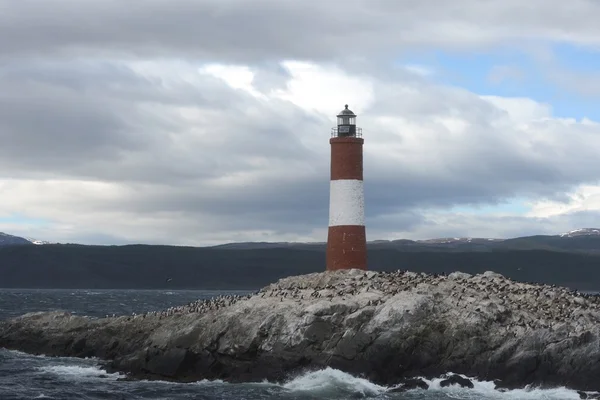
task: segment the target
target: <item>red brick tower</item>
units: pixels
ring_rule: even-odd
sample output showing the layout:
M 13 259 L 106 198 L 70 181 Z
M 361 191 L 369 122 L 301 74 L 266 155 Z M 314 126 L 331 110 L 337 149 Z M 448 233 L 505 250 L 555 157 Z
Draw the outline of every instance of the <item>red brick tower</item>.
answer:
M 364 205 L 363 172 L 363 146 L 362 129 L 356 127 L 356 115 L 346 106 L 337 116 L 337 128 L 332 128 L 332 136 L 330 140 L 331 150 L 331 171 L 329 224 L 326 257 L 326 270 L 350 269 L 354 268 L 367 270 L 367 256 Z

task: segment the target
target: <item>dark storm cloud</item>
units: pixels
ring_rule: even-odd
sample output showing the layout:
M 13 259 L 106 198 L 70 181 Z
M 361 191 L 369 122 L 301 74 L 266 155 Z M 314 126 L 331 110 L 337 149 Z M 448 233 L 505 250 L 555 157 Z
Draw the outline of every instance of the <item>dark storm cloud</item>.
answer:
M 186 83 L 174 77 L 169 81 L 169 71 L 143 75 L 144 66 L 133 67 L 115 63 L 39 63 L 22 61 L 23 68 L 5 68 L 0 83 L 8 89 L 3 94 L 2 166 L 13 174 L 55 174 L 73 179 L 90 179 L 125 183 L 136 190 L 112 202 L 104 200 L 94 206 L 100 209 L 116 209 L 139 215 L 166 212 L 181 212 L 194 219 L 207 212 L 221 218 L 220 229 L 243 230 L 257 225 L 279 230 L 307 231 L 326 222 L 328 209 L 328 133 L 333 117 L 312 115 L 288 102 L 272 99 L 266 103 L 240 90 L 234 90 L 215 78 L 197 75 L 193 83 Z M 595 177 L 589 161 L 593 154 L 576 147 L 559 159 L 552 152 L 556 147 L 522 151 L 514 147 L 515 135 L 493 126 L 495 122 L 507 117 L 506 113 L 471 93 L 445 89 L 409 80 L 396 82 L 392 85 L 381 83 L 376 88 L 377 105 L 364 112 L 371 118 L 393 115 L 404 117 L 426 129 L 438 132 L 436 141 L 426 136 L 418 139 L 419 148 L 409 146 L 409 132 L 399 132 L 388 126 L 388 141 L 401 143 L 398 149 L 374 150 L 369 146 L 387 133 L 376 128 L 366 133 L 365 164 L 367 215 L 373 230 L 393 226 L 406 229 L 424 220 L 409 210 L 414 207 L 445 207 L 458 204 L 484 204 L 519 195 L 552 196 L 564 189 Z M 449 116 L 465 120 L 470 127 L 457 137 L 434 120 Z M 410 97 L 400 91 L 402 87 L 414 90 Z M 179 109 L 187 110 L 192 114 L 182 119 Z M 303 142 L 314 132 L 318 141 Z M 270 68 L 257 75 L 269 76 L 274 70 Z M 391 219 L 379 218 L 391 214 L 405 215 Z M 275 79 L 265 81 L 281 87 L 281 82 Z M 579 163 L 568 163 L 576 153 Z M 565 169 L 565 165 L 577 166 L 583 164 L 581 168 Z
M 60 0 L 44 2 L 25 1 L 5 3 L 0 21 L 0 47 L 2 55 L 19 54 L 85 53 L 90 50 L 95 50 L 144 56 L 161 54 L 175 56 L 184 54 L 188 57 L 228 59 L 232 61 L 314 57 L 315 53 L 324 56 L 329 55 L 336 35 L 342 36 L 347 29 L 340 20 L 331 18 L 337 8 L 335 4 L 322 4 L 319 8 L 320 13 L 297 2 L 211 0 L 207 1 L 180 0 L 176 1 L 155 0 L 145 1 L 100 1 L 83 4 Z M 364 32 L 374 26 L 373 22 L 364 21 L 353 25 L 353 30 Z M 326 43 L 320 49 L 312 48 L 317 36 Z M 315 28 L 307 29 L 309 23 Z
M 11 177 L 61 173 L 65 176 L 117 180 L 164 182 L 221 175 L 242 169 L 252 170 L 252 164 L 261 159 L 305 160 L 311 153 L 295 136 L 295 129 L 309 129 L 317 121 L 289 103 L 276 102 L 278 108 L 256 108 L 256 99 L 232 89 L 216 78 L 197 74 L 194 84 L 178 81 L 166 83 L 152 77 L 144 77 L 123 64 L 104 62 L 41 62 L 24 60 L 0 67 L 0 163 L 5 171 L 12 169 Z M 184 121 L 178 113 L 181 108 L 192 110 L 192 114 L 200 114 L 202 118 Z
M 32 0 L 3 0 L 0 18 L 0 53 L 4 58 L 18 55 L 115 54 L 146 57 L 166 56 L 239 62 L 274 61 L 284 59 L 337 60 L 379 54 L 385 49 L 388 54 L 395 48 L 417 48 L 423 45 L 439 45 L 451 48 L 463 48 L 496 43 L 500 40 L 547 37 L 570 40 L 583 43 L 598 43 L 600 29 L 594 20 L 600 7 L 594 0 L 563 1 L 533 0 L 525 6 L 518 0 L 491 2 L 472 1 L 450 2 L 444 0 L 430 1 L 363 0 L 331 1 L 259 0 L 255 1 L 233 0 L 134 0 L 130 1 L 108 0 L 82 3 L 65 0 L 36 1 Z M 578 32 L 567 35 L 563 32 Z

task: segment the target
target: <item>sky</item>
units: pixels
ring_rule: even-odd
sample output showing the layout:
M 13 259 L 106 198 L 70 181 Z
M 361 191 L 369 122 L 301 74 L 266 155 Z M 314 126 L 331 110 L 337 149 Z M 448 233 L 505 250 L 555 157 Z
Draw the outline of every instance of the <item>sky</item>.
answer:
M 148 243 L 201 246 L 240 241 L 326 241 L 329 204 L 329 139 L 336 115 L 347 103 L 363 129 L 366 228 L 368 240 L 455 237 L 504 238 L 537 234 L 557 234 L 578 228 L 600 226 L 600 0 L 329 0 L 18 0 L 0 1 L 0 232 L 61 243 L 104 244 Z

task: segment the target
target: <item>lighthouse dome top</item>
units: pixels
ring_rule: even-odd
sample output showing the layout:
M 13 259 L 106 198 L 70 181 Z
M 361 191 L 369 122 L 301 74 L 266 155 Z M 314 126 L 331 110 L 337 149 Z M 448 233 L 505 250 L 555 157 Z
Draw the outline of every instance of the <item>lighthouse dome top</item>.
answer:
M 356 128 L 356 115 L 349 109 L 347 103 L 344 108 L 337 116 L 337 128 L 332 128 L 332 137 L 361 137 L 362 133 L 361 128 Z
M 342 111 L 341 110 L 337 116 L 339 117 L 344 116 L 356 116 L 348 107 L 347 103 Z

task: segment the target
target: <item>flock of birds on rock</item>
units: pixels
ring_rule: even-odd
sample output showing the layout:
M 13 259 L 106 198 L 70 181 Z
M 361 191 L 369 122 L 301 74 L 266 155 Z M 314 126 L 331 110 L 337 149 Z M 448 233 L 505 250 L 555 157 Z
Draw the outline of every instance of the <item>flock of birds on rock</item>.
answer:
M 159 311 L 150 311 L 142 314 L 132 313 L 131 316 L 126 317 L 127 320 L 140 319 L 144 319 L 150 317 L 156 317 L 160 319 L 175 315 L 179 315 L 197 313 L 205 313 L 213 311 L 217 311 L 223 308 L 228 307 L 242 300 L 250 299 L 254 293 L 245 295 L 221 295 L 208 299 L 203 299 L 197 300 L 186 305 L 172 307 Z M 117 317 L 114 313 L 111 317 Z M 106 317 L 110 317 L 108 314 Z
M 575 333 L 600 321 L 600 296 L 582 293 L 553 285 L 546 285 L 516 281 L 494 273 L 489 273 L 472 276 L 467 274 L 432 274 L 418 273 L 401 270 L 390 272 L 355 271 L 351 272 L 321 273 L 283 279 L 260 290 L 246 295 L 221 295 L 214 298 L 195 301 L 183 306 L 171 307 L 161 311 L 152 311 L 142 314 L 132 314 L 127 320 L 142 318 L 156 317 L 160 319 L 174 315 L 197 313 L 201 314 L 222 309 L 252 298 L 278 298 L 280 302 L 293 301 L 300 303 L 307 300 L 344 300 L 362 293 L 372 293 L 367 306 L 379 306 L 401 292 L 414 292 L 420 294 L 438 293 L 443 295 L 447 303 L 456 309 L 469 307 L 484 316 L 487 310 L 502 311 L 511 316 L 506 320 L 506 327 L 512 331 L 519 329 L 553 328 L 557 323 L 571 324 L 571 330 Z
M 488 277 L 479 275 L 468 279 L 457 279 L 457 284 L 461 286 L 460 293 L 454 292 L 455 305 L 459 307 L 474 302 L 479 306 L 476 311 L 490 307 L 501 308 L 513 318 L 508 319 L 507 329 L 554 329 L 562 323 L 568 325 L 569 334 L 576 334 L 600 322 L 600 296 L 582 293 L 553 285 L 518 282 L 499 275 Z
M 515 325 L 528 328 L 550 328 L 555 324 L 561 322 L 571 322 L 577 325 L 600 322 L 600 296 L 582 293 L 553 285 L 547 285 L 517 282 L 498 275 L 490 280 L 483 276 L 457 280 L 458 284 L 462 286 L 461 290 L 452 294 L 458 307 L 464 302 L 478 301 L 482 307 L 491 304 L 503 307 L 516 315 Z
M 328 279 L 324 279 L 323 274 L 312 274 L 302 277 L 284 279 L 261 290 L 261 296 L 288 298 L 301 300 L 306 297 L 306 289 L 310 292 L 308 297 L 332 301 L 336 299 L 345 300 L 345 296 L 354 296 L 361 293 L 371 292 L 377 295 L 367 305 L 376 306 L 381 305 L 400 292 L 412 292 L 425 295 L 436 293 L 441 294 L 449 305 L 456 310 L 469 308 L 484 317 L 487 310 L 495 311 L 494 316 L 504 312 L 506 317 L 506 328 L 512 331 L 542 328 L 553 329 L 560 323 L 568 324 L 570 333 L 576 334 L 595 324 L 600 322 L 600 296 L 578 292 L 554 285 L 519 282 L 492 272 L 473 276 L 461 273 L 456 274 L 427 274 L 400 270 L 392 272 L 364 272 L 349 274 L 332 274 Z

